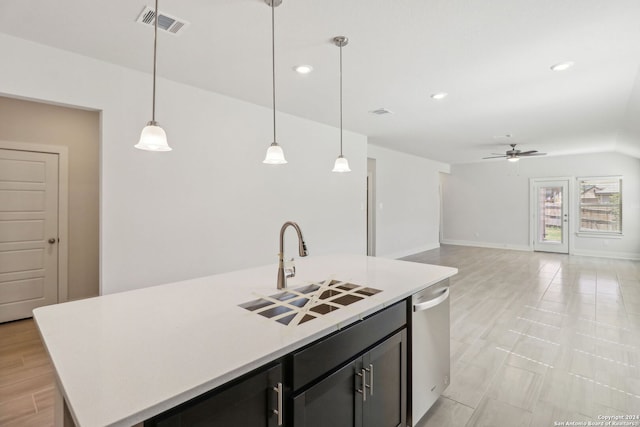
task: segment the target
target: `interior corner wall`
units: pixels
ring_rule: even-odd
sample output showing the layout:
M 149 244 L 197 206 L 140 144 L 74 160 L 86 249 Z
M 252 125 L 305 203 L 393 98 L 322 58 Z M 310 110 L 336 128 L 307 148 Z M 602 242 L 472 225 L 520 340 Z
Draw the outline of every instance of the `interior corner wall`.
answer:
M 443 243 L 528 250 L 532 250 L 529 217 L 530 213 L 529 180 L 535 178 L 601 176 L 623 175 L 622 195 L 623 199 L 623 237 L 619 239 L 570 235 L 571 252 L 576 255 L 590 255 L 620 258 L 640 258 L 640 159 L 619 153 L 595 153 L 590 154 L 522 159 L 516 163 L 501 161 L 489 161 L 485 163 L 462 164 L 452 165 L 450 175 L 445 176 L 443 184 Z M 570 188 L 570 194 L 576 195 L 576 183 L 574 179 Z M 575 197 L 570 195 L 570 201 L 575 209 L 577 205 Z
M 279 227 L 287 220 L 297 221 L 303 230 L 311 256 L 328 253 L 366 253 L 366 187 L 367 137 L 349 132 L 344 133 L 344 156 L 349 158 L 352 174 L 332 174 L 339 129 L 278 112 L 278 136 L 289 163 L 283 166 L 263 165 L 262 161 L 272 138 L 272 110 L 159 77 L 157 117 L 166 131 L 173 151 L 166 153 L 145 152 L 134 148 L 142 128 L 149 119 L 151 102 L 151 75 L 6 35 L 0 33 L 0 50 L 4 54 L 0 70 L 0 94 L 101 111 L 100 172 L 100 293 L 106 294 L 265 264 L 277 264 Z M 288 232 L 287 255 L 295 256 L 294 233 Z
M 0 96 L 0 140 L 22 143 L 63 146 L 68 147 L 69 161 L 68 258 L 68 296 L 70 300 L 94 296 L 98 295 L 99 287 L 99 180 L 98 176 L 99 162 L 98 156 L 100 119 L 98 112 L 63 107 L 9 98 Z
M 449 165 L 416 156 L 395 151 L 368 144 L 368 157 L 376 159 L 376 254 L 381 257 L 398 258 L 439 247 L 440 207 L 439 185 L 440 181 L 440 172 L 449 172 Z

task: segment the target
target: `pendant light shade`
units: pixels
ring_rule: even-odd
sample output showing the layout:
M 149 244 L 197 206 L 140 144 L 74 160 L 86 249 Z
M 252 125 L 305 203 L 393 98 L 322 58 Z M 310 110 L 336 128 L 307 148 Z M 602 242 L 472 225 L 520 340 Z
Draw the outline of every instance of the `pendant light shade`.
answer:
M 133 147 L 140 149 L 150 151 L 172 151 L 171 147 L 169 147 L 165 131 L 159 126 L 157 122 L 150 121 L 142 130 L 139 142 Z
M 276 98 L 275 75 L 275 7 L 279 6 L 282 2 L 282 0 L 265 0 L 265 3 L 271 7 L 272 37 L 272 90 L 273 112 L 273 141 L 268 148 L 265 158 L 262 162 L 266 164 L 279 165 L 288 163 L 285 158 L 282 147 L 277 143 L 276 134 Z
M 266 156 L 262 163 L 269 164 L 273 164 L 275 165 L 280 164 L 284 164 L 288 163 L 284 157 L 284 153 L 281 146 L 274 141 L 267 150 Z
M 351 170 L 349 167 L 348 160 L 341 155 L 336 159 L 332 172 L 351 172 Z
M 153 64 L 153 86 L 152 109 L 152 118 L 142 130 L 139 142 L 134 147 L 142 150 L 151 151 L 171 151 L 172 149 L 168 144 L 166 134 L 164 130 L 159 125 L 155 120 L 156 88 L 157 49 L 158 12 L 158 0 L 155 1 L 154 24 L 154 41 Z
M 342 173 L 347 172 L 351 172 L 351 169 L 349 167 L 348 161 L 343 155 L 343 123 L 342 92 L 342 48 L 348 44 L 348 38 L 341 36 L 336 36 L 333 40 L 335 45 L 340 48 L 340 154 L 336 160 L 332 172 L 338 172 Z

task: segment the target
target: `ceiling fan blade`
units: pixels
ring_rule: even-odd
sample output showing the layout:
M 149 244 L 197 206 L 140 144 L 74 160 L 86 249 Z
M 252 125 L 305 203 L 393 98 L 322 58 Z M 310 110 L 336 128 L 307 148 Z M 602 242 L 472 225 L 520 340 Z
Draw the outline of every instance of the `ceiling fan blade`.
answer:
M 535 153 L 537 153 L 537 150 L 532 150 L 524 152 L 519 152 L 518 155 L 529 155 Z
M 497 155 L 499 156 L 486 157 L 482 159 L 489 159 L 500 158 L 504 158 L 508 156 L 505 155 Z
M 536 151 L 530 153 L 529 154 L 525 153 L 520 153 L 519 156 L 527 156 L 525 157 L 534 156 L 540 156 L 548 154 L 546 153 L 540 153 Z

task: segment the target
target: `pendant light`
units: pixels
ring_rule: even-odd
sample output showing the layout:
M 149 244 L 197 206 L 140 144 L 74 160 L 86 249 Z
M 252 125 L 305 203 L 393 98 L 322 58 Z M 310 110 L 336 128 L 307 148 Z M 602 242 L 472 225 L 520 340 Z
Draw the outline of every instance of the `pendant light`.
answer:
M 273 141 L 267 150 L 266 156 L 262 163 L 276 165 L 281 164 L 285 164 L 287 163 L 281 146 L 277 143 L 276 134 L 276 100 L 275 77 L 275 11 L 275 7 L 279 6 L 282 2 L 282 0 L 264 0 L 271 7 L 272 27 L 272 85 L 273 95 L 272 99 L 273 103 Z
M 152 110 L 152 118 L 142 130 L 139 142 L 134 147 L 142 150 L 153 151 L 170 151 L 173 149 L 168 145 L 165 131 L 163 130 L 155 120 L 156 88 L 157 47 L 158 15 L 158 0 L 155 1 L 154 24 L 154 41 L 153 64 L 153 87 Z
M 343 96 L 342 91 L 342 48 L 348 44 L 348 38 L 341 36 L 336 36 L 333 40 L 336 45 L 340 48 L 340 154 L 336 160 L 332 172 L 351 172 L 347 159 L 343 155 L 343 115 L 342 100 Z

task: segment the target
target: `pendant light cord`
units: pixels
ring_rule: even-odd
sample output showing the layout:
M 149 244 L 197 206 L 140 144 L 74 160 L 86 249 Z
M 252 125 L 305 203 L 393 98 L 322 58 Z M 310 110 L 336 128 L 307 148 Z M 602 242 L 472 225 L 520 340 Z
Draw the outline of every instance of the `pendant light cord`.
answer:
M 276 143 L 276 91 L 275 68 L 275 11 L 274 13 L 276 0 L 271 0 L 272 18 L 272 86 L 273 114 L 273 142 Z
M 343 80 L 342 73 L 342 51 L 343 43 L 340 43 L 340 157 L 344 156 L 343 155 L 343 104 L 343 87 L 342 78 Z
M 158 20 L 158 0 L 155 0 L 155 10 L 154 17 L 155 15 L 154 24 L 154 43 L 153 66 L 153 84 L 152 107 L 152 121 L 155 126 L 155 116 L 156 94 L 156 79 L 157 57 L 157 42 Z

